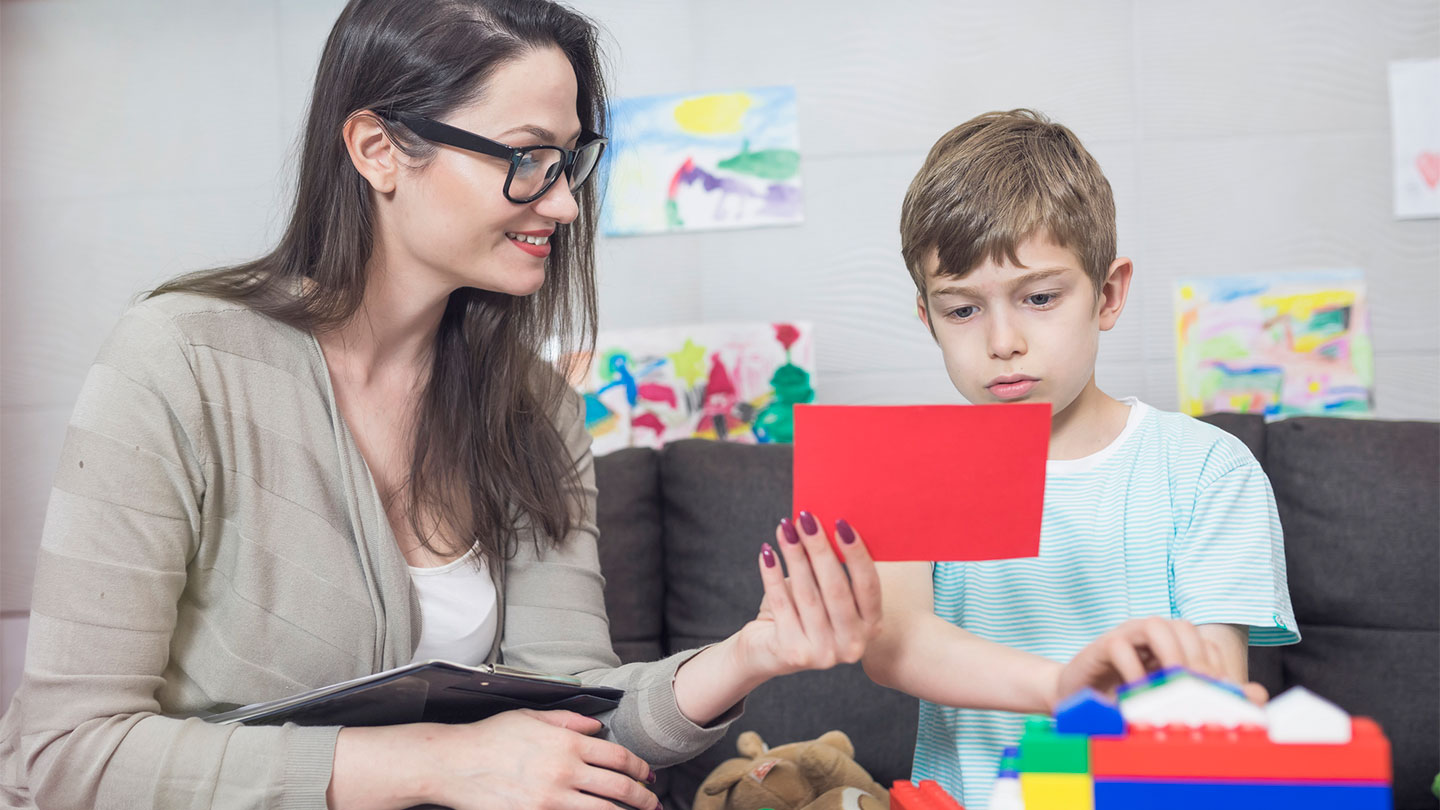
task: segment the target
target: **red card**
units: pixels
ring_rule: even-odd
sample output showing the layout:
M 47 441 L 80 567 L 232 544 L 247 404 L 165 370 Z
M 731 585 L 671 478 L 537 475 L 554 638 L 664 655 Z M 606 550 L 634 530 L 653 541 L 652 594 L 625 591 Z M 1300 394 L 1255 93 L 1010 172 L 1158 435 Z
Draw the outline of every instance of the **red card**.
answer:
M 971 561 L 1038 556 L 1051 414 L 1049 404 L 904 406 L 796 406 L 794 413 L 794 509 L 810 511 L 828 525 L 843 517 L 861 534 L 876 561 Z

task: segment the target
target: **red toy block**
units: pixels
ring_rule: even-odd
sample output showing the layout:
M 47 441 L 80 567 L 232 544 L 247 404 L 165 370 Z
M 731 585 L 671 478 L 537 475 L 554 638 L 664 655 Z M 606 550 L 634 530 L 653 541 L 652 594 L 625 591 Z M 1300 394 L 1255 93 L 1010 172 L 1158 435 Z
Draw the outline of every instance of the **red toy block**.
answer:
M 928 810 L 925 806 L 925 800 L 919 789 L 909 781 L 896 781 L 890 791 L 890 810 Z
M 1389 783 L 1392 775 L 1390 746 L 1377 724 L 1369 718 L 1352 718 L 1352 741 L 1346 744 L 1271 743 L 1264 729 L 1172 726 L 1163 727 L 1133 726 L 1125 738 L 1091 738 L 1091 772 L 1097 780 L 1116 777 L 1146 777 L 1180 781 L 1188 779 L 1307 782 L 1311 781 Z
M 963 810 L 965 809 L 936 782 L 932 780 L 924 780 L 919 785 L 919 790 L 922 796 L 928 803 L 927 810 Z

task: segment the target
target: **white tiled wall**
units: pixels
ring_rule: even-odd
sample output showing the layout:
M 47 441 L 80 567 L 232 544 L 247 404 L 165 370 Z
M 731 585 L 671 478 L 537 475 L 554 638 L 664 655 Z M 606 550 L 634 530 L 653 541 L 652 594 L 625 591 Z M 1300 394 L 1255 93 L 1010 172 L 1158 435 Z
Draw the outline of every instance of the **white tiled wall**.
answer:
M 1035 106 L 1074 128 L 1098 157 L 1116 189 L 1121 249 L 1138 263 L 1131 302 L 1117 330 L 1104 336 L 1098 376 L 1106 390 L 1176 407 L 1170 282 L 1184 275 L 1308 267 L 1363 267 L 1371 288 L 1379 415 L 1392 418 L 1440 418 L 1440 220 L 1396 222 L 1390 214 L 1387 64 L 1392 59 L 1440 56 L 1440 5 L 1431 0 L 1092 0 L 862 2 L 857 0 L 576 0 L 607 28 L 614 90 L 621 96 L 787 83 L 797 87 L 807 200 L 806 224 L 789 228 L 606 240 L 600 246 L 602 327 L 761 318 L 805 318 L 818 324 L 819 395 L 829 402 L 955 401 L 935 350 L 914 318 L 912 293 L 898 253 L 897 214 L 904 189 L 933 140 L 955 123 L 989 109 Z M 243 259 L 265 250 L 284 225 L 286 181 L 315 63 L 341 0 L 127 0 L 6 0 L 0 6 L 0 463 L 0 698 L 7 701 L 21 663 L 33 554 L 67 414 L 99 343 L 134 293 L 182 270 Z

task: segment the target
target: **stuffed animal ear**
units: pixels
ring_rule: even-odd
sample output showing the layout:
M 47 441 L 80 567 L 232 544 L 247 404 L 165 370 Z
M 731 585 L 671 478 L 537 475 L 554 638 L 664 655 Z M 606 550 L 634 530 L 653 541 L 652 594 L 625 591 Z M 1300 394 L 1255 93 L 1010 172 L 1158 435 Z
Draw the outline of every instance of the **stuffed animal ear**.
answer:
M 705 780 L 701 786 L 700 793 L 713 796 L 725 794 L 748 772 L 752 764 L 749 759 L 735 758 L 726 761 L 717 767 Z
M 739 753 L 752 759 L 768 752 L 768 747 L 758 733 L 751 731 L 745 731 L 737 738 L 737 749 Z
M 854 754 L 854 747 L 852 742 L 848 736 L 842 731 L 838 730 L 834 730 L 826 733 L 817 739 L 816 742 L 828 745 L 839 750 L 847 757 L 853 758 Z

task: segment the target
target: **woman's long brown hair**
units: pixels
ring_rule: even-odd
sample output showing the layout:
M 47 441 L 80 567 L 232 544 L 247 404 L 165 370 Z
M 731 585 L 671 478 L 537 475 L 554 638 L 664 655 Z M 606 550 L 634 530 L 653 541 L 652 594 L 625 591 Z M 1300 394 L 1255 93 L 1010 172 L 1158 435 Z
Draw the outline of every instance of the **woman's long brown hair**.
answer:
M 347 118 L 361 111 L 401 111 L 437 119 L 477 98 L 496 69 L 538 47 L 557 47 L 567 55 L 578 79 L 577 114 L 584 130 L 605 132 L 606 100 L 594 24 L 572 10 L 546 0 L 351 0 L 328 38 L 318 69 L 301 152 L 295 205 L 283 238 L 271 253 L 246 264 L 188 274 L 158 287 L 150 296 L 183 291 L 236 301 L 301 330 L 318 333 L 346 324 L 362 303 L 374 238 L 370 188 L 350 161 L 341 133 Z M 542 360 L 547 342 L 584 353 L 593 346 L 596 317 L 594 251 L 597 193 L 592 182 L 577 192 L 580 217 L 553 233 L 544 287 L 523 298 L 466 287 L 451 294 L 435 337 L 433 363 L 418 404 L 408 484 L 402 493 L 414 532 L 427 549 L 451 557 L 473 546 L 490 566 L 513 555 L 525 533 L 533 531 L 537 550 L 562 541 L 579 515 L 577 470 L 554 421 L 567 383 Z M 416 159 L 432 157 L 435 148 L 399 126 L 386 126 L 392 141 Z M 440 516 L 427 526 L 424 515 Z

